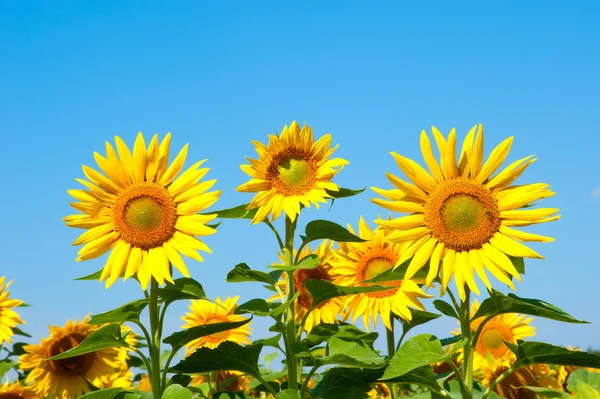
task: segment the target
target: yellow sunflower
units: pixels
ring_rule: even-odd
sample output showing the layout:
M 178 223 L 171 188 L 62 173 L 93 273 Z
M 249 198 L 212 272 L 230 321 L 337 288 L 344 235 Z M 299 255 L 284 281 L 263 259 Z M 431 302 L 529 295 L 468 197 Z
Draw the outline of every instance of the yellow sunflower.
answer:
M 152 388 L 150 379 L 148 374 L 143 374 L 137 383 L 137 390 L 148 392 L 152 392 Z
M 456 155 L 456 134 L 454 128 L 446 140 L 437 129 L 433 127 L 433 134 L 440 154 L 441 162 L 436 161 L 429 138 L 424 130 L 421 135 L 421 151 L 431 174 L 414 161 L 392 152 L 399 167 L 414 184 L 409 183 L 389 173 L 388 178 L 395 188 L 390 190 L 372 189 L 387 199 L 372 199 L 374 203 L 393 211 L 411 214 L 390 221 L 382 220 L 377 222 L 382 228 L 394 231 L 386 239 L 398 243 L 407 243 L 407 247 L 397 265 L 412 257 L 406 276 L 410 278 L 429 261 L 430 267 L 426 282 L 429 287 L 441 267 L 442 294 L 444 293 L 451 277 L 454 277 L 461 299 L 465 299 L 465 282 L 473 292 L 480 294 L 474 279 L 474 271 L 489 289 L 491 285 L 486 274 L 486 269 L 502 282 L 515 289 L 509 275 L 520 280 L 520 275 L 507 255 L 516 257 L 543 258 L 520 241 L 551 242 L 553 238 L 524 232 L 513 228 L 559 219 L 558 208 L 528 208 L 532 202 L 555 195 L 547 184 L 539 183 L 517 186 L 512 184 L 535 159 L 530 156 L 517 161 L 492 177 L 508 155 L 514 137 L 508 138 L 494 149 L 484 164 L 483 159 L 484 128 L 479 124 L 471 129 L 464 141 L 458 162 Z
M 251 165 L 241 165 L 241 169 L 253 178 L 238 187 L 236 191 L 257 193 L 248 206 L 248 209 L 258 208 L 252 222 L 254 224 L 261 222 L 270 214 L 273 221 L 283 212 L 293 221 L 300 212 L 301 205 L 309 207 L 312 202 L 318 208 L 319 202 L 326 203 L 326 198 L 332 198 L 325 190 L 338 191 L 339 187 L 330 180 L 349 162 L 341 158 L 329 159 L 337 147 L 330 148 L 332 138 L 329 133 L 314 143 L 312 128 L 306 125 L 301 129 L 295 120 L 289 127 L 285 126 L 280 136 L 269 135 L 269 143 L 268 147 L 257 141 L 253 141 L 260 159 L 247 158 Z
M 394 267 L 404 250 L 405 245 L 387 242 L 386 237 L 391 233 L 386 230 L 377 229 L 373 232 L 361 215 L 359 222 L 358 234 L 348 225 L 349 231 L 368 241 L 356 243 L 340 243 L 340 248 L 334 252 L 335 257 L 331 262 L 332 267 L 331 271 L 336 285 L 351 286 L 383 285 L 392 287 L 388 290 L 353 295 L 346 298 L 346 305 L 352 313 L 352 323 L 361 315 L 366 329 L 368 329 L 371 319 L 375 328 L 379 314 L 386 328 L 391 329 L 391 313 L 395 314 L 410 322 L 412 316 L 408 307 L 413 307 L 425 310 L 419 299 L 432 297 L 423 292 L 414 280 L 407 279 L 380 283 L 366 283 L 366 281 Z
M 306 313 L 312 305 L 312 297 L 305 286 L 306 280 L 317 280 L 334 281 L 331 274 L 332 246 L 332 242 L 328 240 L 324 240 L 313 252 L 308 244 L 301 252 L 299 259 L 302 259 L 311 254 L 316 254 L 320 259 L 320 263 L 315 269 L 298 269 L 294 271 L 294 287 L 295 291 L 300 293 L 294 304 L 295 316 L 297 324 L 306 316 L 304 331 L 310 332 L 313 327 L 321 323 L 338 323 L 338 314 L 343 310 L 344 302 L 342 298 L 333 298 L 320 304 L 307 315 Z M 279 283 L 282 292 L 287 296 L 286 285 L 286 280 L 282 279 Z M 271 300 L 282 299 L 278 296 L 273 296 Z M 280 253 L 280 258 L 284 257 Z
M 30 387 L 24 386 L 19 382 L 15 382 L 11 384 L 7 381 L 4 384 L 0 385 L 0 399 L 41 399 Z
M 231 322 L 236 322 L 246 320 L 242 316 L 234 314 L 239 296 L 231 298 L 227 297 L 223 302 L 218 296 L 214 303 L 202 299 L 198 300 L 192 300 L 189 309 L 192 311 L 181 317 L 186 323 L 181 328 L 189 328 L 209 324 Z M 205 347 L 213 349 L 219 346 L 222 342 L 231 341 L 241 344 L 251 344 L 249 337 L 251 333 L 251 329 L 249 323 L 240 327 L 202 337 L 190 342 L 187 346 L 188 351 L 191 352 L 198 348 Z
M 159 146 L 158 135 L 154 135 L 147 149 L 141 131 L 135 142 L 132 154 L 121 138 L 116 137 L 116 151 L 110 143 L 106 143 L 106 158 L 95 152 L 94 157 L 102 173 L 83 165 L 83 172 L 89 180 L 75 179 L 88 190 L 69 190 L 69 194 L 79 201 L 70 204 L 82 213 L 63 218 L 68 226 L 87 229 L 72 245 L 85 245 L 79 250 L 77 262 L 98 257 L 112 249 L 104 267 L 100 280 L 107 279 L 106 286 L 110 286 L 121 276 L 126 279 L 136 274 L 143 289 L 147 288 L 152 277 L 161 285 L 166 281 L 172 282 L 171 264 L 188 278 L 189 274 L 181 254 L 199 261 L 203 260 L 197 251 L 202 250 L 210 253 L 208 246 L 194 236 L 212 235 L 216 230 L 206 225 L 217 216 L 196 214 L 212 205 L 219 197 L 220 191 L 207 192 L 217 180 L 199 181 L 210 169 L 200 167 L 204 161 L 196 163 L 180 175 L 187 153 L 188 145 L 184 146 L 171 165 L 168 164 L 171 135 L 167 134 Z
M 110 381 L 121 381 L 123 362 L 122 348 L 109 348 L 74 357 L 58 360 L 44 360 L 64 352 L 78 345 L 93 332 L 100 327 L 88 324 L 89 315 L 80 322 L 69 320 L 64 327 L 50 326 L 50 337 L 42 339 L 38 345 L 25 345 L 23 349 L 26 353 L 20 357 L 20 370 L 31 370 L 26 380 L 39 395 L 44 397 L 75 398 L 90 390 L 87 381 L 107 387 L 101 383 L 102 379 L 108 386 Z
M 16 299 L 9 299 L 10 293 L 8 289 L 12 283 L 12 281 L 5 284 L 6 277 L 2 276 L 0 279 L 0 346 L 6 342 L 11 343 L 14 334 L 13 329 L 19 324 L 26 324 L 13 309 L 23 304 L 23 301 Z

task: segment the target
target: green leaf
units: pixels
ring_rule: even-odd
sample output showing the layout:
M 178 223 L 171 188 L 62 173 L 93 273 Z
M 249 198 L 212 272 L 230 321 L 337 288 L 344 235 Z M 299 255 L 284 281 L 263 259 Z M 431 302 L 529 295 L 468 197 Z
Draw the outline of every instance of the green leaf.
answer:
M 183 387 L 187 387 L 191 382 L 193 378 L 189 375 L 185 374 L 177 374 L 172 377 L 171 378 L 168 384 L 168 385 L 177 384 L 178 384 Z
M 182 300 L 202 299 L 206 297 L 206 295 L 201 284 L 192 278 L 179 278 L 174 280 L 173 284 L 168 283 L 162 288 L 158 288 L 158 295 L 166 305 L 168 305 L 175 301 Z
M 391 287 L 381 286 L 367 286 L 355 287 L 337 286 L 326 280 L 314 280 L 313 279 L 305 281 L 304 285 L 311 295 L 312 299 L 312 303 L 310 307 L 307 311 L 309 313 L 319 305 L 328 300 L 338 297 L 361 293 L 377 292 L 382 291 L 389 290 Z
M 176 332 L 163 339 L 163 343 L 173 346 L 173 352 L 178 350 L 188 343 L 202 337 L 225 331 L 231 330 L 242 326 L 250 322 L 252 318 L 249 318 L 241 321 L 217 323 L 201 325 L 189 328 L 182 331 Z
M 401 319 L 404 334 L 408 333 L 413 328 L 431 321 L 441 317 L 441 315 L 428 312 L 424 311 L 418 309 L 410 308 L 410 311 L 412 315 L 411 321 L 409 323 L 403 319 Z
M 462 335 L 458 335 L 442 339 L 440 341 L 442 345 L 442 346 L 446 346 L 451 345 L 455 343 L 460 341 L 462 339 Z
M 127 363 L 128 367 L 145 368 L 145 365 L 142 359 L 136 356 L 130 355 L 129 356 L 129 360 L 128 358 Z
M 365 343 L 359 340 L 342 339 L 337 337 L 333 337 L 328 340 L 326 356 L 318 357 L 313 354 L 307 346 L 301 343 L 295 343 L 292 348 L 297 357 L 310 358 L 318 364 L 324 365 L 333 364 L 342 366 L 366 368 L 380 368 L 385 362 L 385 358 L 381 356 Z
M 97 315 L 93 315 L 89 323 L 96 325 L 110 323 L 120 323 L 128 321 L 131 322 L 139 322 L 139 318 L 141 313 L 148 304 L 148 300 L 136 300 L 115 309 Z
M 304 244 L 317 240 L 328 239 L 338 242 L 364 242 L 365 240 L 351 233 L 346 229 L 340 225 L 330 221 L 324 220 L 315 220 L 308 223 L 305 228 L 305 235 Z
M 301 342 L 309 347 L 314 347 L 326 341 L 332 337 L 343 338 L 341 339 L 348 338 L 362 341 L 368 344 L 372 348 L 375 341 L 379 334 L 375 332 L 368 333 L 363 331 L 352 325 L 344 325 L 325 323 L 320 323 L 312 328 L 310 332 Z
M 367 393 L 360 389 L 355 387 L 345 387 L 343 388 L 334 388 L 325 390 L 321 396 L 321 399 L 367 399 L 371 397 Z
M 440 391 L 441 389 L 437 381 L 436 376 L 431 365 L 425 365 L 414 369 L 400 376 L 388 380 L 385 382 L 393 383 L 416 384 L 434 391 Z
M 518 313 L 546 318 L 559 321 L 573 323 L 589 323 L 576 319 L 562 310 L 550 304 L 540 300 L 535 299 L 521 298 L 513 294 L 507 296 L 496 290 L 492 289 L 490 292 L 490 297 L 484 300 L 478 310 L 472 318 L 474 320 L 480 317 L 496 315 L 508 313 Z
M 567 389 L 571 392 L 577 392 L 577 382 L 582 381 L 591 386 L 598 391 L 600 388 L 600 372 L 591 372 L 583 368 L 575 370 L 571 372 L 567 380 Z
M 239 305 L 234 311 L 235 314 L 249 314 L 247 313 L 254 314 L 260 316 L 271 316 L 272 310 L 268 303 L 264 299 L 256 298 Z
M 269 387 L 275 391 L 275 392 L 279 392 L 281 389 L 280 383 L 279 383 L 275 381 L 268 381 L 267 383 Z M 254 386 L 254 391 L 265 392 L 270 392 L 268 387 L 261 383 L 255 387 Z
M 285 389 L 277 393 L 275 397 L 277 399 L 301 399 L 300 396 L 299 392 L 296 390 L 289 389 Z
M 436 309 L 446 316 L 454 318 L 458 320 L 459 318 L 458 313 L 457 315 L 456 311 L 452 305 L 445 301 L 439 299 L 433 301 L 433 304 Z
M 381 379 L 386 380 L 402 376 L 415 369 L 424 366 L 450 358 L 452 355 L 466 343 L 466 338 L 455 344 L 449 352 L 444 352 L 441 342 L 435 336 L 428 334 L 423 334 L 414 337 L 406 341 L 398 351 L 394 355 L 390 361 L 389 365 Z
M 228 370 L 236 370 L 255 377 L 260 375 L 258 364 L 261 350 L 263 346 L 259 344 L 243 346 L 230 341 L 225 341 L 214 349 L 202 348 L 196 349 L 193 353 L 171 368 L 170 371 L 178 373 L 201 373 L 213 371 Z
M 247 210 L 248 204 L 244 204 L 235 207 L 221 210 L 213 211 L 206 213 L 202 214 L 217 214 L 217 218 L 228 219 L 237 219 L 241 218 L 246 219 L 252 219 L 257 212 L 258 208 Z
M 321 261 L 318 255 L 314 254 L 310 254 L 305 257 L 296 265 L 284 266 L 286 265 L 271 265 L 268 267 L 283 271 L 288 271 L 302 269 L 313 269 L 319 266 Z
M 12 360 L 8 359 L 4 359 L 0 361 L 0 379 L 1 379 L 5 376 L 7 372 L 13 368 L 16 365 Z
M 96 272 L 89 275 L 88 275 L 74 279 L 77 281 L 88 280 L 99 280 L 102 274 L 103 270 L 104 269 L 101 269 Z
M 29 344 L 22 342 L 16 342 L 12 344 L 12 349 L 10 353 L 11 356 L 20 356 L 26 353 L 26 352 L 23 347 Z
M 115 323 L 109 324 L 93 332 L 82 341 L 79 345 L 57 355 L 45 360 L 56 360 L 74 357 L 107 348 L 122 347 L 128 347 L 127 343 L 123 338 L 121 332 L 121 325 Z
M 597 355 L 579 351 L 571 351 L 565 348 L 541 342 L 518 340 L 516 345 L 505 342 L 511 351 L 517 355 L 517 361 L 523 365 L 538 364 L 548 364 L 585 367 L 600 368 L 600 355 Z
M 263 360 L 265 364 L 269 367 L 269 364 L 273 361 L 279 357 L 279 352 L 275 351 L 264 356 Z
M 108 388 L 106 389 L 98 390 L 89 392 L 83 395 L 78 397 L 78 399 L 112 399 L 116 397 L 120 392 L 124 392 L 122 388 Z
M 292 298 L 285 302 L 281 304 L 272 311 L 271 316 L 277 318 L 287 310 L 290 305 L 292 305 L 299 296 L 301 291 L 297 291 Z
M 571 396 L 566 392 L 557 389 L 546 387 L 524 386 L 519 389 L 527 389 L 534 392 L 540 396 L 547 398 L 552 398 L 569 399 Z
M 525 267 L 524 258 L 522 257 L 515 257 L 508 255 L 507 255 L 513 264 L 514 268 L 515 267 L 519 274 L 524 275 L 525 273 Z
M 365 280 L 365 282 L 370 283 L 377 283 L 403 280 L 409 265 L 411 263 L 412 257 L 398 266 L 388 269 L 382 273 L 371 278 L 372 279 Z M 425 279 L 429 265 L 428 260 L 423 268 L 416 273 L 412 279 Z
M 268 284 L 273 285 L 277 283 L 277 280 L 273 279 L 270 275 L 264 272 L 253 270 L 245 263 L 240 263 L 233 268 L 227 275 L 226 280 L 228 282 L 259 282 Z
M 12 327 L 13 334 L 27 337 L 31 338 L 32 336 L 24 331 L 17 327 Z
M 341 198 L 345 198 L 357 195 L 365 191 L 367 189 L 366 188 L 354 190 L 353 189 L 343 188 L 339 187 L 339 191 L 335 191 L 326 189 L 327 194 L 328 194 L 335 199 Z
M 589 385 L 582 381 L 577 381 L 577 392 L 575 396 L 572 398 L 577 399 L 600 399 L 600 393 Z
M 190 390 L 178 384 L 172 384 L 167 387 L 164 391 L 161 399 L 192 399 L 193 394 Z

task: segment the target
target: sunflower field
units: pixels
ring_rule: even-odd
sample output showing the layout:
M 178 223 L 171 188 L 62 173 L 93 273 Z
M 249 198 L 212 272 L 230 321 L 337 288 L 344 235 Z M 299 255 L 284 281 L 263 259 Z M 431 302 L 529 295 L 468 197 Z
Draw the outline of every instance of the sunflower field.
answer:
M 600 355 L 536 341 L 535 319 L 544 318 L 564 323 L 587 323 L 540 299 L 506 295 L 497 289 L 508 287 L 515 292 L 524 273 L 526 259 L 544 259 L 527 242 L 552 243 L 552 237 L 530 233 L 521 228 L 536 224 L 549 223 L 562 217 L 556 208 L 545 208 L 542 200 L 555 194 L 547 183 L 519 184 L 519 178 L 537 159 L 529 155 L 505 166 L 513 136 L 496 145 L 487 158 L 484 157 L 484 128 L 480 123 L 464 134 L 452 130 L 446 135 L 435 128 L 419 135 L 422 161 L 391 152 L 399 170 L 371 172 L 387 174 L 387 187 L 341 187 L 334 182 L 349 161 L 335 156 L 338 147 L 330 133 L 316 137 L 311 126 L 294 121 L 275 134 L 253 142 L 256 158 L 248 158 L 240 167 L 249 177 L 236 188 L 243 204 L 229 209 L 219 209 L 220 192 L 205 160 L 188 160 L 188 146 L 172 151 L 170 134 L 146 138 L 140 132 L 132 146 L 116 136 L 114 143 L 107 142 L 103 153 L 94 152 L 95 167 L 83 166 L 83 177 L 75 179 L 81 185 L 68 191 L 75 212 L 63 218 L 65 225 L 82 230 L 73 245 L 79 247 L 76 260 L 81 262 L 106 255 L 103 269 L 79 279 L 103 282 L 108 290 L 118 280 L 136 279 L 139 299 L 108 310 L 97 304 L 97 313 L 49 327 L 48 335 L 36 343 L 23 328 L 19 310 L 28 298 L 13 298 L 9 276 L 0 277 L 0 399 L 191 399 L 191 398 L 362 399 L 600 398 Z M 204 262 L 201 253 L 212 253 L 202 238 L 219 232 L 220 224 L 251 223 L 256 229 L 269 229 L 274 239 L 264 243 L 280 260 L 259 270 L 242 263 L 222 272 L 228 283 L 254 284 L 257 298 L 241 302 L 239 296 L 225 298 L 209 296 L 188 259 Z M 324 219 L 306 220 L 304 232 L 296 228 L 306 208 L 330 207 L 352 195 L 369 197 L 380 215 L 374 221 L 363 215 L 349 215 L 347 227 Z M 182 329 L 169 335 L 162 332 L 171 304 L 183 300 L 189 312 L 181 315 Z M 445 336 L 427 334 L 427 322 L 443 317 L 456 320 L 456 329 Z M 269 321 L 269 338 L 253 339 L 251 323 L 259 318 Z M 372 330 L 384 325 L 385 337 Z M 432 300 L 432 308 L 425 308 L 424 299 Z

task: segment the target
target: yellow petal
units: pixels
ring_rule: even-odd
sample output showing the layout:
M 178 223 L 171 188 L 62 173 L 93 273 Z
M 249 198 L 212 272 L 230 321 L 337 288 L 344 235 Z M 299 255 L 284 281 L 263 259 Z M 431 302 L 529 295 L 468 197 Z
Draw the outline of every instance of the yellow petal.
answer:
M 473 155 L 472 160 L 470 165 L 471 171 L 471 176 L 474 178 L 479 175 L 482 167 L 483 162 L 484 150 L 484 132 L 482 124 L 479 124 L 477 134 L 475 138 L 473 149 Z
M 167 170 L 169 157 L 171 137 L 170 131 L 163 139 L 160 145 L 159 150 L 159 155 L 158 168 L 155 181 L 157 182 L 161 181 L 162 177 Z
M 201 160 L 189 168 L 178 177 L 167 189 L 170 194 L 174 197 L 180 194 L 188 188 L 195 184 L 207 173 L 209 169 L 205 168 L 198 170 L 197 168 L 207 160 Z
M 221 191 L 218 190 L 213 192 L 207 193 L 197 197 L 188 200 L 177 205 L 177 215 L 191 215 L 198 212 L 205 210 L 216 202 L 221 194 Z
M 165 186 L 169 184 L 180 172 L 184 165 L 187 154 L 188 148 L 188 144 L 186 144 L 179 153 L 173 162 L 168 168 L 160 180 L 160 184 Z
M 511 239 L 500 233 L 496 233 L 490 240 L 490 242 L 494 247 L 503 252 L 509 255 L 516 257 L 525 257 L 532 258 L 545 259 L 540 255 L 538 254 L 530 248 L 516 241 Z
M 530 159 L 534 156 L 529 156 L 514 162 L 505 168 L 490 180 L 486 185 L 487 188 L 491 190 L 497 186 L 502 184 L 505 187 L 509 185 L 516 179 L 516 177 L 512 178 L 515 173 L 515 169 L 517 169 L 522 166 L 524 162 L 531 161 L 524 165 L 528 165 L 536 159 Z M 507 182 L 509 184 L 504 185 L 503 182 Z
M 520 282 L 521 278 L 519 273 L 511 261 L 506 255 L 505 253 L 498 249 L 490 243 L 487 243 L 482 246 L 482 248 L 485 254 L 491 261 L 504 270 L 516 278 L 517 278 Z
M 456 130 L 453 128 L 448 136 L 447 147 L 445 162 L 442 166 L 444 173 L 447 177 L 454 178 L 458 178 L 458 170 L 456 160 Z
M 159 135 L 155 134 L 152 139 L 148 147 L 147 158 L 147 165 L 145 177 L 146 177 L 146 181 L 155 181 L 156 175 L 158 171 L 159 165 L 159 155 L 158 136 Z
M 189 278 L 190 276 L 189 272 L 181 256 L 177 250 L 168 241 L 162 244 L 164 249 L 167 255 L 169 260 L 174 267 L 184 276 Z
M 406 273 L 404 277 L 405 280 L 411 279 L 425 264 L 431 257 L 435 247 L 437 243 L 437 238 L 431 237 L 415 254 L 408 267 Z
M 441 292 L 442 296 L 445 292 L 449 282 L 454 272 L 455 266 L 455 262 L 456 252 L 451 249 L 447 249 L 446 253 L 442 261 L 441 276 L 442 283 Z
M 500 217 L 503 219 L 517 220 L 530 221 L 535 221 L 540 219 L 544 219 L 557 213 L 560 210 L 557 208 L 536 208 L 538 209 L 516 210 L 506 210 L 500 212 Z
M 482 183 L 490 177 L 500 166 L 506 158 L 510 150 L 513 140 L 512 136 L 505 140 L 494 149 L 490 155 L 488 159 L 483 166 L 479 174 L 476 176 L 474 178 L 477 183 Z
M 383 228 L 387 230 L 394 230 L 398 229 L 403 230 L 424 226 L 425 222 L 424 220 L 424 216 L 421 212 L 420 214 L 416 214 L 393 219 L 389 220 L 378 219 L 373 221 Z
M 253 179 L 237 187 L 235 191 L 244 192 L 257 192 L 271 189 L 272 185 L 270 181 L 260 179 L 256 178 L 258 179 Z
M 430 234 L 430 230 L 426 227 L 419 227 L 404 231 L 396 231 L 392 232 L 387 236 L 385 238 L 386 241 L 394 243 L 400 243 L 417 240 L 422 237 Z
M 488 290 L 493 289 L 485 271 L 485 269 L 480 257 L 479 256 L 479 250 L 472 250 L 468 252 L 467 259 L 468 262 L 473 268 Z
M 386 175 L 392 184 L 398 188 L 401 191 L 412 197 L 419 199 L 421 203 L 425 203 L 427 199 L 427 194 L 420 189 L 416 186 L 408 183 L 394 175 L 388 172 L 387 171 Z
M 134 181 L 133 164 L 133 157 L 129 149 L 122 139 L 118 136 L 115 136 L 115 141 L 119 157 L 120 160 L 127 172 L 130 177 L 130 181 Z
M 418 212 L 423 213 L 424 209 L 422 205 L 414 202 L 406 201 L 389 201 L 376 198 L 371 199 L 372 202 L 385 208 L 393 211 L 400 212 L 410 213 L 414 212 Z
M 139 183 L 144 181 L 146 173 L 147 159 L 145 142 L 143 136 L 141 132 L 139 132 L 134 144 L 133 159 L 133 171 L 134 175 L 132 180 Z
M 500 225 L 499 232 L 507 236 L 520 241 L 539 242 L 550 242 L 554 241 L 554 238 L 535 234 L 525 232 Z
M 426 164 L 428 167 L 431 173 L 437 182 L 442 182 L 444 179 L 441 169 L 433 153 L 432 146 L 430 141 L 424 129 L 420 137 L 420 145 L 422 154 Z
M 137 272 L 142 261 L 142 250 L 137 247 L 132 247 L 130 253 L 125 272 L 123 278 L 124 281 L 131 277 Z
M 87 244 L 79 250 L 78 255 L 77 261 L 89 260 L 100 256 L 112 248 L 115 243 L 119 238 L 119 234 L 115 232 L 110 232 Z
M 464 139 L 462 148 L 460 153 L 459 166 L 459 171 L 461 176 L 466 177 L 468 176 L 470 169 L 470 165 L 472 161 L 473 153 L 473 142 L 475 133 L 477 126 L 474 126 L 469 132 Z
M 428 193 L 433 191 L 437 183 L 433 177 L 428 172 L 415 162 L 396 153 L 392 152 L 391 154 L 395 159 L 398 166 L 405 174 L 411 180 L 424 192 Z
M 433 281 L 438 275 L 440 261 L 444 254 L 445 250 L 444 243 L 438 242 L 432 253 L 430 260 L 429 269 L 426 278 L 426 287 L 429 288 L 433 282 Z
M 207 219 L 205 215 L 188 215 L 178 217 L 175 225 L 176 229 L 183 232 L 191 235 L 204 236 L 215 234 L 216 230 L 204 224 Z M 216 216 L 215 214 L 210 216 Z

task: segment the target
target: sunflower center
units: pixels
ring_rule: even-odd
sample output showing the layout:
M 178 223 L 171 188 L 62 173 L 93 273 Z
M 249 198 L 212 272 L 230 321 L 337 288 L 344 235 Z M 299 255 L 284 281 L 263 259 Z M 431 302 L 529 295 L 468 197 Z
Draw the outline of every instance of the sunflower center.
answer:
M 493 329 L 485 332 L 482 337 L 483 341 L 483 345 L 488 348 L 493 349 L 499 348 L 503 343 L 504 345 L 502 332 L 495 329 Z
M 511 399 L 534 399 L 538 396 L 532 390 L 521 388 L 527 386 L 540 386 L 535 375 L 529 367 L 522 367 L 510 374 L 495 387 L 494 391 L 504 398 Z M 492 381 L 494 380 L 508 369 L 507 367 L 500 367 L 495 372 Z
M 485 357 L 488 352 L 494 357 L 497 358 L 503 356 L 509 349 L 504 343 L 504 341 L 510 342 L 514 342 L 514 336 L 510 328 L 503 324 L 491 321 L 486 324 L 482 331 L 481 336 L 476 345 L 476 349 L 479 354 Z
M 116 230 L 124 241 L 135 247 L 146 249 L 154 248 L 171 239 L 176 230 L 177 213 L 175 203 L 164 187 L 156 183 L 150 182 L 144 182 L 132 186 L 118 196 L 113 209 L 113 217 Z
M 215 333 L 206 337 L 215 342 L 221 342 L 226 340 L 230 335 L 230 331 L 226 330 L 221 332 Z M 230 321 L 226 317 L 222 316 L 213 315 L 205 320 L 204 324 L 208 324 L 225 323 Z
M 425 223 L 435 237 L 448 248 L 461 251 L 481 248 L 498 231 L 500 224 L 500 214 L 496 200 L 487 188 L 468 179 L 457 179 L 442 182 L 430 195 L 425 205 L 424 214 Z
M 293 153 L 287 152 L 276 156 L 269 171 L 273 179 L 273 187 L 280 193 L 286 196 L 296 195 L 300 195 L 305 193 L 313 188 L 316 181 L 316 166 L 312 160 L 304 153 Z
M 307 280 L 321 280 L 332 281 L 331 276 L 327 272 L 327 271 L 320 266 L 313 269 L 300 269 L 294 272 L 294 286 L 296 291 L 300 292 L 299 296 L 297 300 L 300 305 L 305 309 L 309 309 L 312 304 L 312 297 L 304 285 Z
M 49 366 L 53 373 L 62 376 L 80 376 L 85 374 L 93 365 L 96 357 L 94 352 L 82 355 L 64 359 L 48 361 Z M 73 333 L 64 336 L 51 344 L 48 353 L 48 357 L 53 357 L 79 345 L 86 337 L 82 334 L 77 333 Z
M 13 393 L 0 393 L 0 399 L 24 399 L 23 396 Z
M 381 249 L 376 249 L 372 250 L 361 257 L 357 270 L 357 279 L 362 286 L 376 285 L 396 287 L 400 284 L 400 281 L 391 281 L 372 283 L 366 283 L 365 281 L 373 278 L 392 268 L 397 260 L 397 256 L 390 249 L 385 248 Z M 393 289 L 375 292 L 366 293 L 367 297 L 378 298 L 392 296 L 397 292 L 397 288 L 393 288 Z

